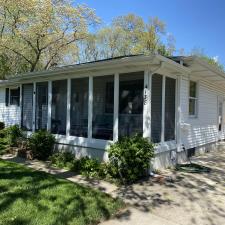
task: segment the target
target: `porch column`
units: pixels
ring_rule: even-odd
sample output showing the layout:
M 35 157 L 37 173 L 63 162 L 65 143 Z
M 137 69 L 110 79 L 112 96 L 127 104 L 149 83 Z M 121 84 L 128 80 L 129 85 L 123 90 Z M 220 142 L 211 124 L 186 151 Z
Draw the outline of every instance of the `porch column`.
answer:
M 164 143 L 164 139 L 165 125 L 165 89 L 166 81 L 166 77 L 167 76 L 163 75 L 162 88 L 162 113 L 161 111 L 162 116 L 161 121 L 161 143 Z
M 181 91 L 181 81 L 182 77 L 180 76 L 178 76 L 177 79 L 177 100 L 176 105 L 177 103 L 176 110 L 176 119 L 177 117 L 176 124 L 176 135 L 177 149 L 178 153 L 180 151 L 182 147 L 181 144 L 181 93 L 180 95 Z
M 118 132 L 119 120 L 118 115 L 119 117 L 119 75 L 117 72 L 114 76 L 114 110 L 113 127 L 113 140 L 115 143 L 118 139 Z
M 22 106 L 23 108 L 22 103 L 22 90 L 23 92 L 22 88 L 22 84 L 20 84 L 20 98 L 19 102 L 20 106 L 20 113 L 19 111 L 20 115 L 20 129 L 22 126 Z
M 47 129 L 50 133 L 51 129 L 51 113 L 52 97 L 52 81 L 48 81 L 48 116 L 47 125 Z
M 92 137 L 92 125 L 93 109 L 93 77 L 91 76 L 89 76 L 89 95 L 88 110 L 88 138 L 91 139 Z
M 151 103 L 151 94 L 150 96 L 151 90 L 151 85 L 150 72 L 149 70 L 145 70 L 144 73 L 144 84 L 143 101 L 143 137 L 149 138 L 150 141 L 151 135 L 151 109 L 150 111 Z
M 70 134 L 70 116 L 71 100 L 71 79 L 67 79 L 67 115 L 66 119 L 67 117 L 66 122 L 66 136 L 68 137 Z
M 34 82 L 33 85 L 33 101 L 32 116 L 32 131 L 35 132 L 35 120 L 36 106 L 36 82 Z

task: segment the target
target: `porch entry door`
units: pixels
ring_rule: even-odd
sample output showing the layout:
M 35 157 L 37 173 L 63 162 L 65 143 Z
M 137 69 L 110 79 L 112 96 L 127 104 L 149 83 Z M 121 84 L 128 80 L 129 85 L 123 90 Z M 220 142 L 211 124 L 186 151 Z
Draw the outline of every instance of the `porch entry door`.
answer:
M 221 137 L 223 129 L 223 120 L 224 122 L 223 113 L 224 109 L 223 111 L 224 104 L 223 103 L 223 99 L 222 97 L 218 97 L 218 119 L 217 117 L 218 121 L 218 129 L 219 139 L 221 139 Z

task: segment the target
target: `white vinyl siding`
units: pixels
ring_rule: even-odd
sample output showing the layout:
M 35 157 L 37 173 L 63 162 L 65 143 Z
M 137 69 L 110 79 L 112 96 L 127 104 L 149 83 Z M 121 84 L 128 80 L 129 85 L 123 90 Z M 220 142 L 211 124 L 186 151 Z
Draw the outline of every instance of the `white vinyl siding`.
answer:
M 216 87 L 210 87 L 202 81 L 198 81 L 198 118 L 193 118 L 189 117 L 189 108 L 187 103 L 189 99 L 189 81 L 182 78 L 181 85 L 181 141 L 186 149 L 204 145 L 210 143 L 216 142 L 218 139 L 218 111 L 217 102 L 218 96 L 222 96 L 225 95 L 225 92 L 219 92 Z M 221 134 L 224 136 L 224 133 Z
M 6 106 L 5 101 L 5 88 L 0 88 L 0 121 L 4 122 L 6 126 L 8 126 L 16 124 L 20 124 L 20 107 L 16 105 L 10 105 Z

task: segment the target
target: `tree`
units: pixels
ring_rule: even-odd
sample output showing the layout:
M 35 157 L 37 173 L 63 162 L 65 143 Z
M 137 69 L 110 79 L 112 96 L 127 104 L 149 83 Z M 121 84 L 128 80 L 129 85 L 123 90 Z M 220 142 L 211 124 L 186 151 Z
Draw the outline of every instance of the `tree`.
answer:
M 171 55 L 175 50 L 175 40 L 172 35 L 167 36 L 166 31 L 165 24 L 160 20 L 156 17 L 149 19 L 148 23 L 145 23 L 143 19 L 136 15 L 132 14 L 128 14 L 128 15 L 116 17 L 109 26 L 103 27 L 88 39 L 84 40 L 80 45 L 80 53 L 82 56 L 80 60 L 85 62 L 85 59 L 92 60 L 115 57 L 120 56 L 138 54 L 148 54 L 153 52 L 157 52 L 164 55 Z M 168 45 L 162 42 L 162 37 L 165 36 L 167 40 Z
M 208 64 L 216 66 L 218 69 L 224 72 L 224 67 L 219 61 L 217 58 L 208 56 L 205 52 L 204 49 L 196 47 L 192 49 L 189 55 L 196 56 L 197 56 L 207 62 Z
M 26 68 L 18 68 L 18 72 L 21 72 L 21 69 L 27 71 L 33 71 L 43 69 L 48 69 L 53 66 L 66 60 L 68 60 L 68 56 L 73 57 L 77 56 L 77 42 L 87 37 L 88 33 L 88 28 L 99 21 L 95 14 L 95 11 L 84 5 L 80 5 L 74 6 L 74 4 L 68 0 L 47 0 L 43 1 L 35 0 L 32 1 L 28 0 L 7 0 L 0 0 L 0 52 L 2 56 L 12 57 L 17 61 L 22 61 Z M 9 70 L 3 70 L 3 73 L 7 71 Z

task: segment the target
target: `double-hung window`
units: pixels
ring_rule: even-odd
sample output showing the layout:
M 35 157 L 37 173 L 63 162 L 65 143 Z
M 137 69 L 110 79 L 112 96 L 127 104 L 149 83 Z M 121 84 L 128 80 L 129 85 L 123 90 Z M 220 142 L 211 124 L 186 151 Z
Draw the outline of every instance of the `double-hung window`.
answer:
M 192 117 L 197 117 L 197 110 L 198 102 L 197 83 L 198 82 L 190 81 L 189 88 L 189 116 Z

